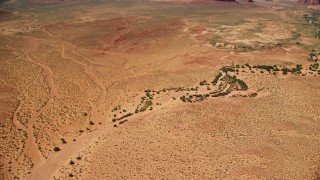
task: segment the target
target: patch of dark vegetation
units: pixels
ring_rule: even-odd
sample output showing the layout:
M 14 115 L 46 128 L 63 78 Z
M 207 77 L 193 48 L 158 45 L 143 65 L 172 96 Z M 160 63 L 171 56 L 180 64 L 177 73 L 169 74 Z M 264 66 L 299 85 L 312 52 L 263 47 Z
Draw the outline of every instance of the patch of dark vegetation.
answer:
M 309 70 L 313 71 L 317 71 L 315 70 L 319 69 L 319 63 L 313 63 L 315 64 L 310 64 Z
M 202 80 L 204 81 L 200 81 L 199 85 L 200 83 L 200 86 L 209 85 L 209 82 L 208 84 L 206 80 Z
M 234 75 L 235 76 L 225 75 L 223 78 L 223 80 L 227 82 L 230 86 L 229 88 L 228 88 L 230 92 L 231 89 L 240 90 L 248 90 L 248 86 L 247 85 L 244 81 L 239 79 Z
M 225 96 L 231 93 L 231 91 L 224 91 L 226 92 L 221 92 L 211 95 L 211 97 L 214 97 Z
M 256 65 L 258 66 L 253 66 L 253 68 L 261 69 L 266 70 L 269 72 L 271 72 L 271 70 L 273 70 L 273 72 L 276 67 L 275 66 L 265 65 Z
M 236 94 L 238 95 L 233 95 L 230 97 L 255 97 L 259 94 L 255 93 L 252 93 L 248 95 Z
M 128 113 L 119 118 L 116 120 L 120 120 L 133 115 L 135 113 Z
M 67 143 L 65 139 L 63 138 L 61 138 L 62 143 L 65 144 Z
M 56 146 L 56 148 L 55 146 L 53 150 L 56 152 L 60 151 L 61 149 L 60 148 Z
M 233 68 L 229 66 L 224 66 L 226 67 L 221 67 L 223 68 L 219 69 L 226 73 L 230 72 L 234 72 L 237 71 Z
M 119 124 L 122 124 L 128 121 L 128 119 L 127 119 L 120 121 Z
M 121 106 L 116 106 L 118 107 L 114 107 L 111 111 L 113 112 L 121 109 Z
M 242 64 L 233 64 L 226 66 L 222 67 L 219 72 L 210 84 L 205 80 L 200 81 L 200 86 L 207 86 L 199 88 L 200 87 L 182 88 L 184 87 L 172 88 L 165 88 L 161 90 L 157 91 L 153 90 L 145 90 L 145 96 L 141 97 L 141 103 L 136 107 L 135 112 L 136 113 L 142 112 L 148 109 L 151 111 L 153 110 L 152 104 L 153 97 L 161 92 L 172 91 L 176 92 L 180 92 L 187 91 L 186 94 L 180 96 L 180 100 L 183 102 L 190 102 L 190 103 L 203 101 L 211 97 L 218 97 L 230 95 L 229 94 L 234 91 L 247 91 L 249 88 L 247 84 L 244 80 L 238 79 L 236 75 L 243 73 L 252 73 L 259 72 L 267 74 L 278 75 L 281 70 L 284 75 L 290 73 L 305 76 L 308 74 L 316 75 L 317 72 L 320 76 L 320 66 L 318 62 L 318 55 L 315 50 L 310 55 L 310 60 L 311 58 L 313 63 L 309 67 L 310 72 L 306 69 L 304 75 L 302 72 L 303 68 L 302 64 L 297 64 L 293 67 L 289 68 L 276 65 L 256 65 L 252 66 L 248 63 Z M 256 97 L 259 93 L 242 93 L 233 93 L 231 97 Z M 214 86 L 218 84 L 220 85 L 213 91 L 208 93 L 200 94 L 197 92 L 206 91 L 211 91 L 211 84 Z M 120 120 L 129 116 L 133 115 L 133 113 L 129 113 L 119 118 L 113 118 L 113 122 Z M 129 121 L 126 119 L 118 123 L 121 124 L 127 121 Z M 115 123 L 113 127 L 118 127 Z M 173 101 L 177 98 L 172 97 Z M 156 105 L 161 105 L 160 103 L 156 103 Z M 255 68 L 255 71 L 251 68 Z
M 212 82 L 212 85 L 214 85 L 214 87 L 222 76 L 223 75 L 220 71 L 219 74 L 216 76 Z
M 185 96 L 181 96 L 180 99 L 181 101 L 186 102 L 186 97 Z
M 293 74 L 302 74 L 301 70 L 303 69 L 302 65 L 301 64 L 297 64 L 296 67 L 290 69 L 286 67 L 285 67 L 281 69 L 283 75 L 284 74 L 285 75 L 289 73 L 287 72 L 291 72 Z
M 237 79 L 238 82 L 240 86 L 241 90 L 248 90 L 248 86 L 247 85 L 243 80 Z
M 319 32 L 320 26 L 320 13 L 318 12 L 314 12 L 311 14 L 306 14 L 304 15 L 304 19 L 306 20 L 308 25 L 310 26 L 314 26 L 315 28 L 314 33 L 313 31 L 315 39 L 320 39 L 320 30 Z

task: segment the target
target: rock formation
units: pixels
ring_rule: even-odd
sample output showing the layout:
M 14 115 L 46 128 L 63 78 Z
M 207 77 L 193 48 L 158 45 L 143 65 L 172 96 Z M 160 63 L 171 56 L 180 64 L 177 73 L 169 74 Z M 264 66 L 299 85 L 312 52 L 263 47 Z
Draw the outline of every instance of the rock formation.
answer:
M 316 4 L 320 4 L 320 0 L 298 0 L 299 3 L 311 4 L 315 5 Z

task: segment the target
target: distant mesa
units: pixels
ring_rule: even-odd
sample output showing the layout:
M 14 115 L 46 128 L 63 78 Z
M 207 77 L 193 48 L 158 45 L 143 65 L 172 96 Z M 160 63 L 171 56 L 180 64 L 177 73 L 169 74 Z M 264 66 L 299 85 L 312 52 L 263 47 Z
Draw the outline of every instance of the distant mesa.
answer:
M 302 3 L 307 4 L 317 5 L 320 4 L 320 0 L 298 0 L 298 3 Z
M 79 0 L 31 0 L 32 2 L 47 3 L 51 3 L 66 2 L 76 2 Z
M 156 1 L 173 2 L 180 3 L 197 3 L 212 4 L 228 3 L 230 2 L 235 3 L 239 1 L 236 0 L 153 0 Z M 254 2 L 254 0 L 245 0 L 248 2 Z

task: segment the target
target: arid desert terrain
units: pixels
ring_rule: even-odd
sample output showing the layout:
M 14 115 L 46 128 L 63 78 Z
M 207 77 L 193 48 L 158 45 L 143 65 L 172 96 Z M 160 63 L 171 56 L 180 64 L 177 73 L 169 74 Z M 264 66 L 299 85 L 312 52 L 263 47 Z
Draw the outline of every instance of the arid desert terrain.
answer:
M 117 179 L 297 179 L 305 180 L 320 179 L 320 6 L 289 0 L 224 1 L 206 0 L 41 0 L 10 0 L 0 2 L 0 180 L 16 179 L 45 180 L 90 179 L 94 180 Z

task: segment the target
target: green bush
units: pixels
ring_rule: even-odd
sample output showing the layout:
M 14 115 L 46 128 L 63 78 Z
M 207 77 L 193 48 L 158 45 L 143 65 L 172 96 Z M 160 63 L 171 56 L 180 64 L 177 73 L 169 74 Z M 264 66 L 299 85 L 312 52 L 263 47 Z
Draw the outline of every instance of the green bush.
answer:
M 56 148 L 55 146 L 53 150 L 56 152 L 60 151 L 61 149 L 60 148 L 56 146 Z
M 266 65 L 256 65 L 258 66 L 253 66 L 253 68 L 262 69 L 267 70 L 269 73 L 272 69 L 273 71 L 275 67 L 274 66 Z
M 221 70 L 226 73 L 229 72 L 235 72 L 235 69 L 234 69 L 230 67 L 226 66 L 220 69 Z
M 242 90 L 247 90 L 248 88 L 247 84 L 242 80 L 238 79 L 238 82 Z
M 180 99 L 181 100 L 184 102 L 186 102 L 186 97 L 185 96 L 181 96 Z
M 133 113 L 128 113 L 124 115 L 121 117 L 117 119 L 120 120 L 122 119 L 133 115 Z
M 122 123 L 129 121 L 126 119 L 124 120 L 119 122 L 119 124 L 124 124 Z

